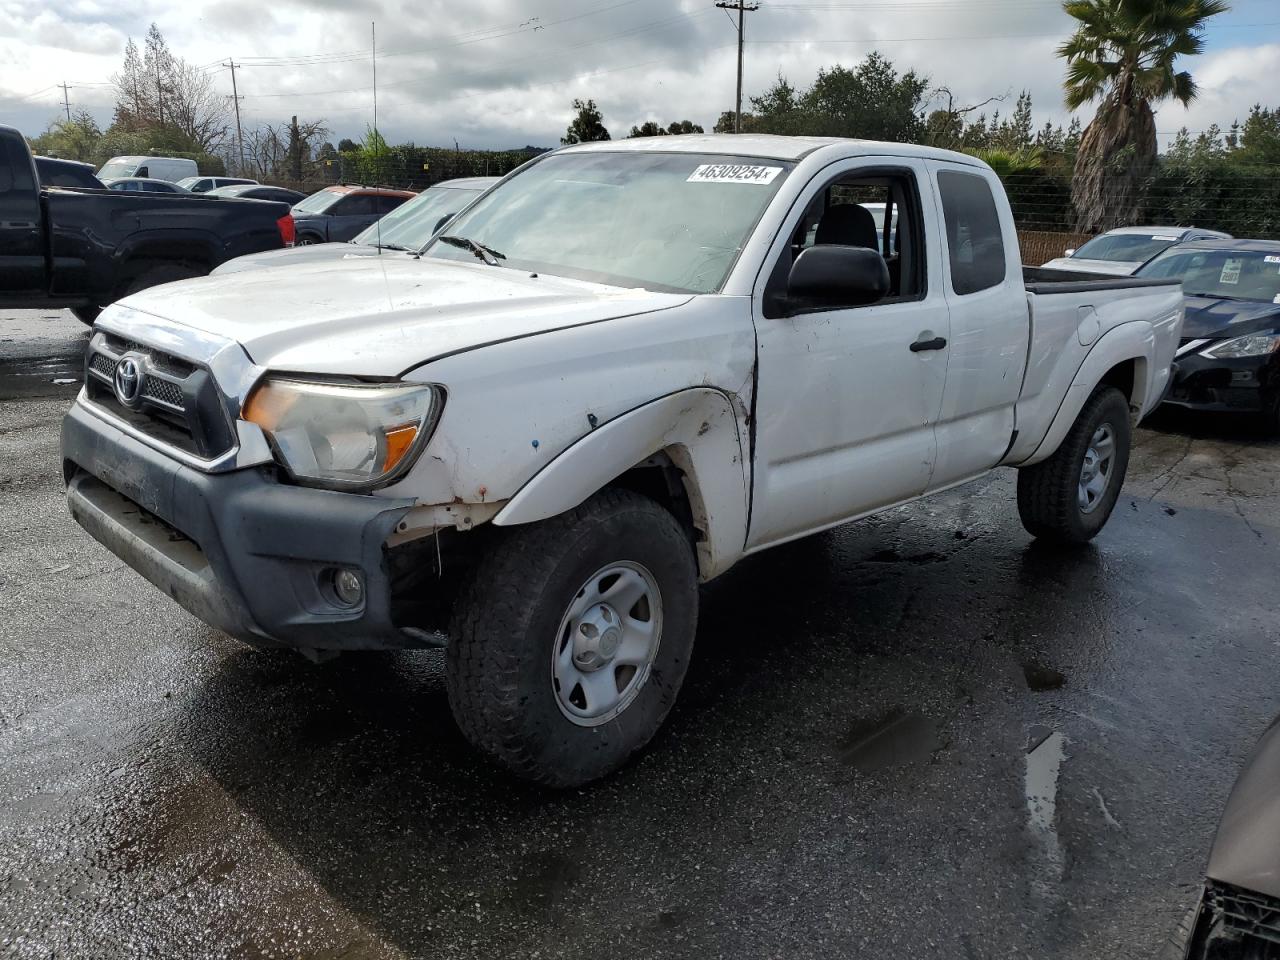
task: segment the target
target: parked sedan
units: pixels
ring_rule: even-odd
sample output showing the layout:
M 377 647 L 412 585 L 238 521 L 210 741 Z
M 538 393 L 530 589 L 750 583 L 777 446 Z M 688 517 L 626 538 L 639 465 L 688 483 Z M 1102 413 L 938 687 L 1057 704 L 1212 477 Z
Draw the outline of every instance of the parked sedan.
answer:
M 206 176 L 190 176 L 178 180 L 177 184 L 193 193 L 205 193 L 224 186 L 252 184 L 259 182 L 254 179 Z
M 325 243 L 272 251 L 242 257 L 223 265 L 218 271 L 219 275 L 264 267 L 296 264 L 301 262 L 375 255 L 384 250 L 403 250 L 416 251 L 422 248 L 442 226 L 501 178 L 497 177 L 475 177 L 444 181 L 425 190 L 346 243 Z
M 1160 254 L 1137 271 L 1140 277 L 1181 279 L 1187 308 L 1172 386 L 1165 402 L 1198 409 L 1261 411 L 1274 429 L 1280 430 L 1280 242 L 1252 240 L 1204 240 L 1181 244 Z
M 1264 734 L 1232 790 L 1211 849 L 1200 903 L 1189 923 L 1171 943 L 1165 954 L 1189 960 L 1274 960 L 1280 956 L 1280 798 L 1280 718 Z
M 301 201 L 292 208 L 297 230 L 297 245 L 351 240 L 365 228 L 415 196 L 414 192 L 408 191 L 343 185 L 327 187 Z
M 189 191 L 175 183 L 152 178 L 128 177 L 124 178 L 109 178 L 101 181 L 108 189 L 116 191 L 189 194 Z
M 306 198 L 306 194 L 286 188 L 252 183 L 221 186 L 207 192 L 207 196 L 248 199 L 270 200 L 289 203 L 292 207 Z
M 1231 234 L 1199 228 L 1134 226 L 1118 228 L 1093 238 L 1076 250 L 1066 250 L 1066 256 L 1049 261 L 1042 267 L 1075 272 L 1126 275 L 1133 274 L 1141 265 L 1171 245 L 1192 240 L 1213 239 L 1231 239 Z

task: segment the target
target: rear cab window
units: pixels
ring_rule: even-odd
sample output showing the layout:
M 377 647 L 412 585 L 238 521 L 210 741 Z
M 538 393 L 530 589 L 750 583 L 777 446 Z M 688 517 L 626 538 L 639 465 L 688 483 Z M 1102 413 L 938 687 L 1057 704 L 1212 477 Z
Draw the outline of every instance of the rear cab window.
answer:
M 949 258 L 952 291 L 958 295 L 968 295 L 1000 285 L 1005 279 L 1007 267 L 1004 239 L 998 210 L 989 182 L 981 175 L 953 170 L 940 170 L 937 175 L 939 195 L 942 204 Z

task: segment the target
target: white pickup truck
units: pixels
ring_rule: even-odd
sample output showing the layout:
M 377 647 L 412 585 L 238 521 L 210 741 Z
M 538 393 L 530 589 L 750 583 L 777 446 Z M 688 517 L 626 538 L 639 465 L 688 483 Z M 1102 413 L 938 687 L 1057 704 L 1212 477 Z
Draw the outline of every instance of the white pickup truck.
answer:
M 101 313 L 88 347 L 85 388 L 63 422 L 62 451 L 70 511 L 91 534 L 196 616 L 251 644 L 319 652 L 447 644 L 447 685 L 456 720 L 471 741 L 522 777 L 565 787 L 611 772 L 654 735 L 677 696 L 694 645 L 699 583 L 721 575 L 745 556 L 967 481 L 997 466 L 1019 467 L 1018 511 L 1032 535 L 1070 544 L 1088 541 L 1109 518 L 1125 474 L 1132 426 L 1162 398 L 1183 321 L 1178 283 L 1022 270 L 1011 210 L 994 172 L 969 156 L 901 144 L 753 136 L 686 136 L 571 146 L 537 158 L 482 195 L 421 250 L 176 282 L 128 297 Z

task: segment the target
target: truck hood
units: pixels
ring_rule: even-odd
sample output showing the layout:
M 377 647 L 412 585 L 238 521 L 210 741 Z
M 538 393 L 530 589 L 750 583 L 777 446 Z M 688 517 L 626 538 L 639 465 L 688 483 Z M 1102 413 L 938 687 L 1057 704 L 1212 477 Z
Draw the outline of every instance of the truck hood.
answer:
M 313 261 L 291 266 L 192 279 L 151 288 L 120 301 L 122 306 L 240 342 L 254 363 L 277 371 L 364 376 L 395 376 L 436 357 L 486 344 L 611 319 L 670 308 L 689 301 L 690 296 L 608 286 L 475 263 L 385 256 Z
M 1231 884 L 1272 897 L 1280 897 L 1280 797 L 1275 788 L 1280 778 L 1280 718 L 1269 727 L 1260 740 L 1231 792 L 1210 853 L 1207 875 L 1212 879 Z
M 1041 265 L 1045 268 L 1084 273 L 1093 273 L 1115 275 L 1129 275 L 1141 265 L 1142 261 L 1117 261 L 1101 260 L 1073 257 L 1065 257 L 1052 260 Z
M 272 250 L 241 256 L 223 263 L 211 273 L 215 276 L 222 276 L 265 267 L 289 266 L 310 262 L 332 262 L 351 257 L 368 257 L 380 255 L 377 247 L 346 242 L 315 244 Z M 404 252 L 384 250 L 381 255 L 405 257 L 411 256 Z
M 1216 339 L 1239 336 L 1276 329 L 1280 329 L 1280 305 L 1268 302 L 1227 300 L 1214 298 L 1188 296 L 1185 300 L 1185 319 L 1181 334 L 1184 339 Z

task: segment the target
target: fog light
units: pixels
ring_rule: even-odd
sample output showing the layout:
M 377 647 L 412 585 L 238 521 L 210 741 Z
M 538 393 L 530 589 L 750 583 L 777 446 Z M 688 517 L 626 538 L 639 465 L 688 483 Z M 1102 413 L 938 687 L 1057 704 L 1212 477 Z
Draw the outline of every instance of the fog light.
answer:
M 354 607 L 362 602 L 364 590 L 362 579 L 359 573 L 351 570 L 336 570 L 332 576 L 332 584 L 335 597 L 344 605 Z

